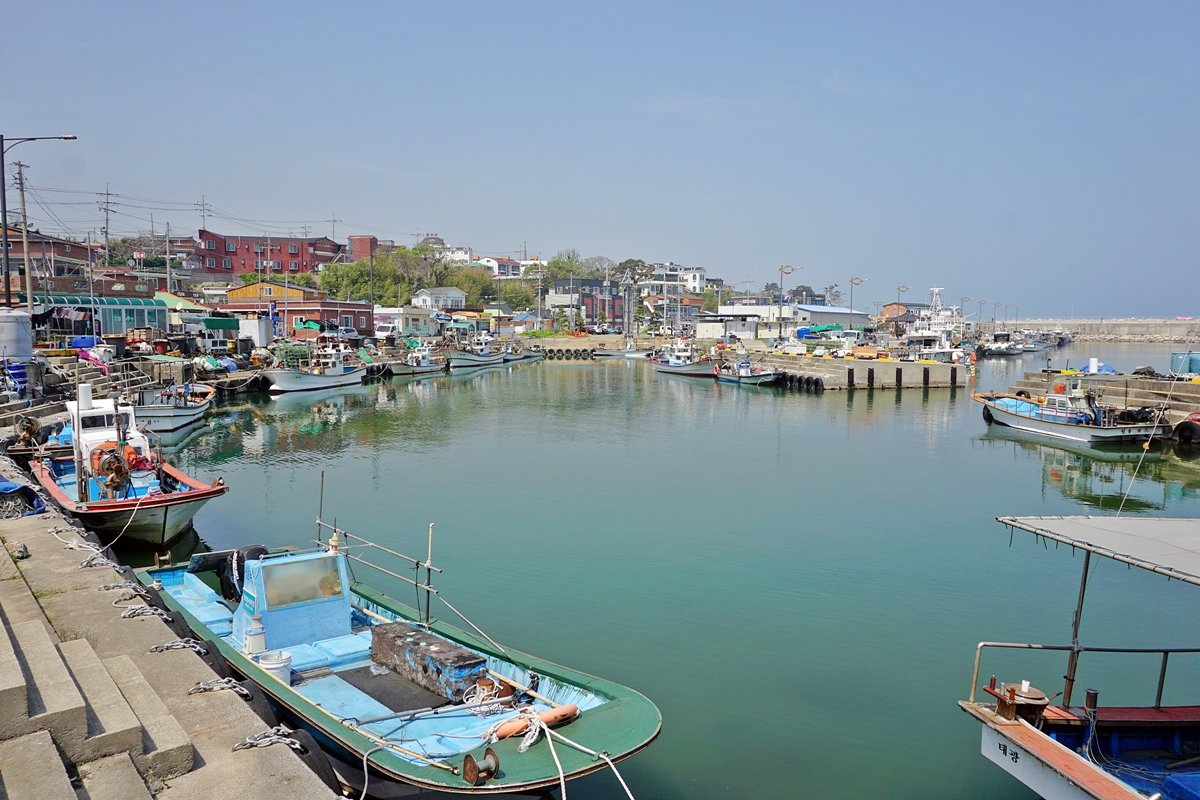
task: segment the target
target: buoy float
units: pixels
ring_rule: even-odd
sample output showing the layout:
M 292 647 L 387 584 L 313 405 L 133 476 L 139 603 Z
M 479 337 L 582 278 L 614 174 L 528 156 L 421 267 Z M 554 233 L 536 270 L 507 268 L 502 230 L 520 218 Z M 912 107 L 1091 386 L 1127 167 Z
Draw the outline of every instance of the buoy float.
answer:
M 572 721 L 580 715 L 580 711 L 575 704 L 568 704 L 540 712 L 538 716 L 547 726 L 554 728 Z M 529 721 L 523 717 L 517 717 L 503 723 L 495 729 L 495 735 L 497 740 L 524 734 L 529 725 Z

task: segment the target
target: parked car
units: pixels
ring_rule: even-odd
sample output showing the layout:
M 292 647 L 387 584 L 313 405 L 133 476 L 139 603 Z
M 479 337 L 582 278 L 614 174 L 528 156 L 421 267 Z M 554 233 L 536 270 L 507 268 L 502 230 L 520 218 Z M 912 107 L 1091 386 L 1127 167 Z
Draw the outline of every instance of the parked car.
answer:
M 360 335 L 356 329 L 352 327 L 339 327 L 337 330 L 337 337 L 344 340 L 348 339 L 359 338 Z

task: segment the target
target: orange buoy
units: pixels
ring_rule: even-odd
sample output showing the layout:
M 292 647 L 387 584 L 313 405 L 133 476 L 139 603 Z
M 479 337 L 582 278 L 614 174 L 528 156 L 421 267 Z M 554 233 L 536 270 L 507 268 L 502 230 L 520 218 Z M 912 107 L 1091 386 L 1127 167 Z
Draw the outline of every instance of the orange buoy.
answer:
M 538 716 L 547 726 L 554 728 L 572 721 L 580 715 L 580 711 L 575 704 L 568 704 L 540 712 Z M 528 727 L 530 722 L 522 716 L 507 721 L 498 726 L 495 731 L 495 736 L 497 740 L 508 738 L 524 734 Z

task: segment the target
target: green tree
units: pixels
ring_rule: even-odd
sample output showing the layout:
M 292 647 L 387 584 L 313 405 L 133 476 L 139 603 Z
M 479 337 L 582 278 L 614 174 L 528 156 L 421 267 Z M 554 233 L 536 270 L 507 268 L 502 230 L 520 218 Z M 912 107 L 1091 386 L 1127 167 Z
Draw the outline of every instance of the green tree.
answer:
M 239 276 L 244 285 L 250 285 L 258 282 L 258 275 L 255 273 L 243 273 Z
M 557 252 L 549 261 L 543 270 L 547 280 L 551 281 L 573 277 L 580 277 L 584 268 L 583 259 L 577 250 L 568 248 Z
M 523 280 L 510 279 L 497 282 L 499 299 L 515 311 L 528 310 L 534 307 L 536 303 L 536 294 L 534 289 Z
M 706 312 L 717 312 L 719 309 L 719 298 L 714 293 L 711 288 L 707 288 L 703 295 L 703 301 L 702 310 Z

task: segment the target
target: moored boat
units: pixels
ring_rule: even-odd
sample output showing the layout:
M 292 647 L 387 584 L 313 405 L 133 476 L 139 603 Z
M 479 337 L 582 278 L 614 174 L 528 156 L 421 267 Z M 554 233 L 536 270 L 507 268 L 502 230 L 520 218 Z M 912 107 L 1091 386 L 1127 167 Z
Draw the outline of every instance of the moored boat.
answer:
M 210 500 L 228 491 L 221 478 L 212 484 L 204 484 L 156 457 L 146 436 L 136 428 L 135 406 L 110 399 L 92 401 L 90 384 L 79 385 L 79 400 L 65 403 L 73 431 L 71 456 L 30 461 L 30 472 L 55 501 L 106 542 L 120 539 L 160 546 L 168 543 L 190 527 L 193 516 Z
M 1200 557 L 1189 543 L 1200 537 L 1200 520 L 1123 517 L 1001 517 L 997 520 L 1011 529 L 1031 532 L 1039 542 L 1056 542 L 1049 552 L 1082 551 L 1082 575 L 1068 643 L 1055 644 L 983 641 L 976 646 L 971 690 L 959 707 L 982 726 L 981 754 L 1045 799 L 1132 800 L 1149 797 L 1167 800 L 1194 800 L 1200 792 L 1200 703 L 1190 695 L 1195 685 L 1186 682 L 1171 692 L 1191 705 L 1163 704 L 1169 655 L 1200 652 L 1186 639 L 1182 646 L 1145 647 L 1084 646 L 1080 640 L 1080 623 L 1094 555 L 1200 586 Z M 1046 673 L 1044 657 L 1033 663 L 1014 654 L 1004 660 L 1011 680 L 981 682 L 981 664 L 985 649 L 1044 652 L 1057 650 L 1067 656 L 1063 690 L 1052 697 L 1028 679 Z M 1109 668 L 1088 676 L 1088 689 L 1080 693 L 1076 683 L 1081 661 L 1088 652 L 1102 653 Z M 1157 683 L 1132 681 L 1133 676 L 1143 675 L 1147 656 L 1156 662 Z M 1103 697 L 1144 698 L 1143 705 L 1102 705 Z M 1139 662 L 1120 671 L 1112 662 L 1123 654 Z M 1104 683 L 1104 675 L 1118 676 L 1116 682 Z M 1024 672 L 1011 675 L 1017 663 Z
M 505 360 L 505 353 L 501 351 L 493 351 L 484 344 L 478 351 L 455 349 L 444 351 L 450 369 L 460 368 L 487 366 L 502 364 Z
M 55 458 L 69 456 L 74 452 L 72 437 L 72 429 L 69 421 L 60 426 L 57 430 L 51 431 L 43 435 L 41 421 L 32 417 L 24 417 L 14 425 L 15 439 L 5 450 L 5 454 L 22 466 L 27 466 L 30 459 Z
M 1146 408 L 1124 409 L 1099 403 L 1094 392 L 1084 389 L 1080 379 L 1076 378 L 1056 386 L 1054 392 L 1047 396 L 1034 399 L 1026 393 L 1013 394 L 999 393 L 972 393 L 972 399 L 982 404 L 985 423 L 1006 425 L 1027 432 L 1054 438 L 1093 443 L 1134 441 L 1143 441 L 1153 437 L 1169 437 L 1173 427 L 1164 415 L 1165 409 Z
M 614 350 L 599 348 L 592 351 L 592 358 L 597 359 L 614 359 L 618 358 L 627 359 L 650 359 L 653 355 L 653 351 L 648 349 L 636 349 L 631 340 L 623 350 Z
M 772 370 L 753 366 L 748 358 L 742 358 L 736 364 L 718 363 L 714 368 L 715 376 L 719 382 L 753 385 L 762 385 L 774 382 L 780 374 Z
M 652 360 L 652 364 L 655 370 L 662 373 L 691 377 L 701 377 L 714 378 L 715 361 L 710 357 L 698 357 L 691 346 L 681 342 L 677 342 L 664 348 L 662 354 Z
M 182 384 L 159 388 L 142 388 L 137 390 L 135 404 L 137 420 L 145 425 L 146 430 L 157 433 L 169 433 L 189 426 L 203 418 L 212 405 L 212 397 L 215 392 L 212 387 L 195 384 Z
M 610 766 L 648 746 L 658 736 L 662 719 L 655 705 L 637 691 L 502 646 L 470 623 L 471 633 L 430 616 L 429 601 L 444 597 L 429 579 L 437 567 L 372 544 L 372 553 L 387 553 L 418 573 L 415 580 L 399 576 L 424 596 L 425 608 L 412 608 L 383 594 L 353 576 L 351 562 L 360 574 L 373 567 L 393 579 L 398 575 L 354 554 L 350 547 L 367 541 L 318 521 L 318 526 L 335 534 L 315 550 L 272 552 L 261 546 L 193 556 L 189 562 L 138 572 L 143 583 L 162 585 L 161 598 L 200 638 L 212 641 L 231 667 L 263 689 L 290 727 L 306 729 L 322 744 L 341 783 L 352 795 L 398 796 L 413 787 L 459 793 L 525 792 L 555 786 Z M 528 747 L 520 741 L 531 726 L 554 745 L 529 737 Z
M 422 346 L 409 352 L 403 362 L 394 362 L 389 365 L 389 372 L 395 376 L 406 376 L 438 373 L 446 371 L 448 365 L 444 358 L 434 355 L 430 347 Z
M 263 374 L 271 383 L 269 391 L 273 393 L 318 390 L 360 384 L 368 371 L 365 366 L 346 363 L 347 348 L 339 342 L 322 337 L 315 348 L 309 351 L 306 359 L 304 349 L 293 350 L 286 354 L 282 365 L 263 370 Z

